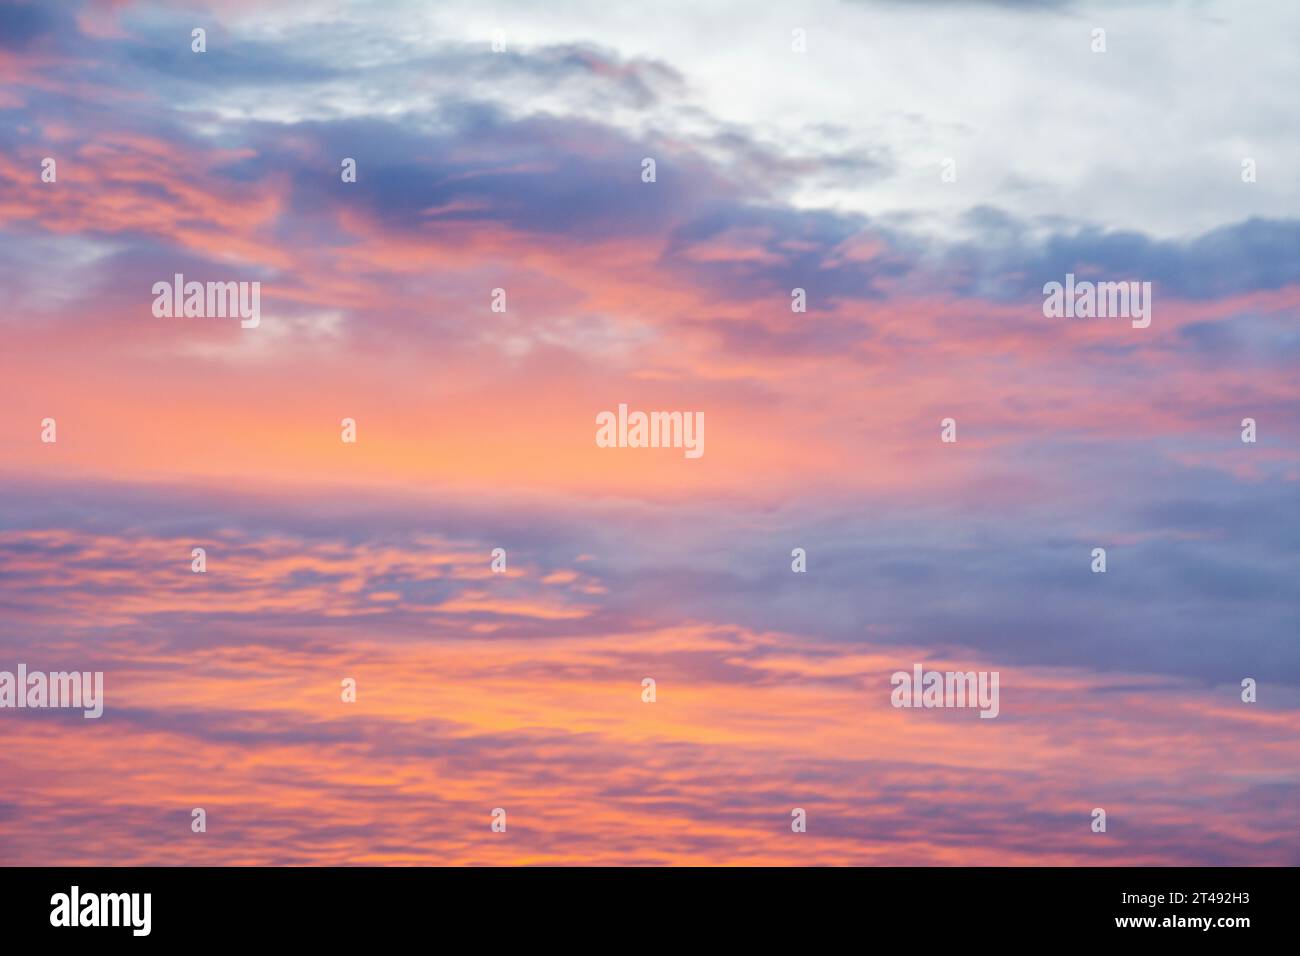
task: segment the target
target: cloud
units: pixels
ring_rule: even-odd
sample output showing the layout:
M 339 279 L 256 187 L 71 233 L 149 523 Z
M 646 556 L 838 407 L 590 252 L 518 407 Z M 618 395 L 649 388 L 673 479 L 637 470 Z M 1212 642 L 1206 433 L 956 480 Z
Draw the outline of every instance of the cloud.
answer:
M 789 16 L 738 6 L 622 21 L 606 5 L 510 10 L 506 53 L 491 51 L 492 14 L 475 5 L 311 5 L 224 4 L 181 14 L 158 4 L 0 7 L 0 258 L 6 369 L 0 387 L 0 662 L 106 671 L 109 704 L 101 723 L 57 712 L 8 713 L 0 777 L 23 781 L 0 807 L 0 828 L 13 859 L 44 862 L 327 863 L 1295 863 L 1295 748 L 1299 437 L 1293 381 L 1300 210 L 1288 181 L 1286 16 L 1238 19 L 1230 9 L 1073 4 L 810 4 L 807 56 L 789 50 Z M 890 709 L 888 674 L 917 662 L 1001 671 L 1006 695 L 998 721 Z M 710 437 L 704 459 L 594 445 L 594 415 L 619 405 L 704 412 Z M 1065 275 L 1153 282 L 1153 325 L 1043 318 L 1041 285 Z M 261 281 L 264 323 L 253 333 L 221 320 L 152 317 L 152 284 L 180 272 L 190 279 Z M 1258 87 L 1248 99 L 1203 63 L 1248 65 Z M 191 807 L 211 810 L 211 840 L 187 842 Z M 1113 43 L 1103 60 L 1084 41 L 1102 11 Z M 1111 808 L 1115 840 L 1092 839 L 1087 811 Z M 484 814 L 508 806 L 511 839 L 494 840 Z M 809 839 L 790 841 L 791 807 L 810 809 Z M 189 53 L 189 29 L 209 28 L 209 53 Z M 1242 677 L 1260 680 L 1259 704 L 1240 702 Z M 1239 181 L 1245 155 L 1260 158 L 1258 183 Z M 1241 418 L 1258 419 L 1259 442 L 1240 442 Z M 58 157 L 57 183 L 39 181 L 43 157 Z M 1108 573 L 1090 572 L 1092 548 L 1108 549 Z M 207 548 L 208 573 L 189 570 L 194 546 Z M 493 548 L 508 549 L 508 574 L 489 569 Z M 338 440 L 343 418 L 358 421 L 358 443 Z M 655 705 L 640 702 L 643 677 L 659 681 Z M 956 445 L 938 441 L 946 417 L 959 422 Z M 807 549 L 808 573 L 790 571 L 792 548 Z M 58 419 L 58 442 L 38 440 L 44 418 Z M 943 157 L 957 158 L 957 182 L 938 179 Z M 361 688 L 355 705 L 338 698 L 347 676 Z M 357 160 L 357 182 L 340 180 L 342 158 Z

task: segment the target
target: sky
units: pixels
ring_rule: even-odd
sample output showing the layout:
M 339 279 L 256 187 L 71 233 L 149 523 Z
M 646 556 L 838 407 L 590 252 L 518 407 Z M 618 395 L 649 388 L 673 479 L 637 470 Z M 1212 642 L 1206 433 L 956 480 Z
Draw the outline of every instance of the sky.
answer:
M 105 712 L 0 708 L 0 863 L 68 865 L 1300 865 L 1300 329 L 1300 132 L 1294 122 L 1300 6 L 1279 2 L 919 2 L 689 3 L 15 2 L 0 4 L 0 671 L 103 671 Z M 1000 711 L 894 708 L 890 675 L 916 666 L 1000 674 Z M 703 413 L 705 449 L 599 447 L 595 416 L 618 407 Z M 1043 286 L 1066 278 L 1151 283 L 1151 321 L 1045 316 Z M 259 281 L 261 320 L 154 315 L 153 283 Z

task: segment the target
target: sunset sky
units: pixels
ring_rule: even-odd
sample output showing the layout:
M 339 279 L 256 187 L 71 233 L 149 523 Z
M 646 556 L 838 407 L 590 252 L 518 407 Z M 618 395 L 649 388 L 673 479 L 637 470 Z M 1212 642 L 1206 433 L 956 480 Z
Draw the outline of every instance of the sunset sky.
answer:
M 0 709 L 0 864 L 830 864 L 895 865 L 1300 864 L 1300 132 L 1295 113 L 1300 6 L 1290 2 L 642 2 L 0 2 L 0 669 L 103 671 L 105 712 Z M 1001 673 L 1000 714 L 892 708 L 890 674 L 914 666 Z M 1153 284 L 1153 322 L 1043 316 L 1043 285 L 1066 276 Z M 595 418 L 619 407 L 705 413 L 706 452 L 597 447 Z M 261 282 L 261 321 L 153 316 L 153 283 L 188 280 Z

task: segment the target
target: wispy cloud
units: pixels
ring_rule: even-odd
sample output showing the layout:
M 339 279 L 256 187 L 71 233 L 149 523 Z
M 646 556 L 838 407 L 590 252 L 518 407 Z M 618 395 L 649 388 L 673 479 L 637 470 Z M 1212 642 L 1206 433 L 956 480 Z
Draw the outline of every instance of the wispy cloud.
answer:
M 2 711 L 0 841 L 7 861 L 69 863 L 1297 863 L 1296 788 L 1300 539 L 1295 313 L 1300 300 L 1300 196 L 1278 171 L 1296 165 L 1279 98 L 1294 85 L 1294 56 L 1226 3 L 1177 8 L 1082 3 L 812 4 L 798 24 L 771 12 L 651 15 L 635 30 L 598 3 L 540 14 L 528 5 L 217 4 L 85 3 L 62 6 L 0 3 L 0 334 L 0 665 L 104 670 L 105 717 Z M 889 707 L 889 673 L 915 663 L 1001 671 L 1005 697 L 998 721 Z M 706 413 L 709 452 L 699 459 L 596 447 L 593 416 L 622 403 Z M 1153 324 L 1043 318 L 1042 287 L 1065 276 L 1152 282 Z M 261 281 L 263 324 L 152 316 L 150 287 L 180 273 L 196 281 Z M 1227 110 L 1198 50 L 1213 43 L 1224 68 L 1258 71 L 1257 94 Z M 1178 20 L 1188 46 L 1151 45 L 1158 19 Z M 1104 65 L 1086 50 L 1094 25 L 1112 31 Z M 1112 815 L 1105 839 L 1087 829 L 1094 806 Z M 495 806 L 511 814 L 505 840 L 486 826 Z M 209 833 L 189 834 L 189 809 L 208 809 Z M 790 834 L 794 806 L 809 809 L 809 834 Z M 189 52 L 193 27 L 208 29 L 209 53 Z M 1245 156 L 1261 161 L 1258 183 L 1239 181 Z M 1242 678 L 1260 681 L 1258 704 L 1240 701 Z M 807 28 L 810 53 L 790 51 L 792 28 Z M 959 443 L 938 441 L 944 418 L 957 419 Z M 1090 572 L 1093 548 L 1108 549 L 1107 574 Z M 355 705 L 339 700 L 344 677 L 359 681 Z M 793 548 L 807 549 L 808 573 L 791 572 Z M 44 418 L 57 419 L 57 443 L 39 441 Z M 360 440 L 340 442 L 342 419 L 356 420 Z M 655 704 L 640 700 L 642 678 L 659 682 Z M 1245 417 L 1258 421 L 1258 442 L 1240 442 Z

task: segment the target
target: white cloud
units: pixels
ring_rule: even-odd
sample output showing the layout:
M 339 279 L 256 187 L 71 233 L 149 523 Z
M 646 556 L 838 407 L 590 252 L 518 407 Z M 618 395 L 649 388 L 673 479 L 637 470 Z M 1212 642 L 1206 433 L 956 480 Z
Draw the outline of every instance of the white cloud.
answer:
M 331 96 L 332 112 L 431 107 L 440 89 L 458 88 L 462 96 L 490 93 L 517 114 L 542 111 L 583 115 L 639 133 L 652 129 L 689 141 L 734 127 L 789 155 L 889 156 L 895 167 L 889 176 L 808 175 L 789 198 L 798 205 L 859 211 L 876 216 L 915 214 L 914 224 L 954 233 L 962 211 L 987 203 L 1022 217 L 1054 216 L 1161 236 L 1186 236 L 1253 216 L 1288 216 L 1300 212 L 1300 151 L 1292 103 L 1300 78 L 1291 39 L 1300 27 L 1300 6 L 1288 0 L 1247 5 L 1230 0 L 1173 4 L 1081 3 L 1044 11 L 1005 4 L 807 2 L 795 11 L 739 0 L 645 4 L 592 2 L 453 3 L 331 7 L 333 18 L 346 8 L 352 36 L 391 33 L 391 42 L 407 50 L 465 43 L 488 46 L 494 31 L 503 30 L 511 50 L 590 42 L 622 55 L 662 61 L 685 76 L 685 89 L 646 109 L 573 95 L 571 87 L 494 85 L 479 75 L 430 78 L 431 86 L 374 96 L 359 73 L 354 97 Z M 283 35 L 286 16 L 265 8 L 249 12 L 240 25 L 266 36 Z M 1239 165 L 1246 156 L 1258 161 L 1258 183 L 1242 184 Z M 940 182 L 940 162 L 950 156 L 957 161 L 957 183 Z M 1107 53 L 1090 52 L 1091 30 L 1107 30 Z M 808 53 L 791 52 L 791 30 L 807 31 Z

